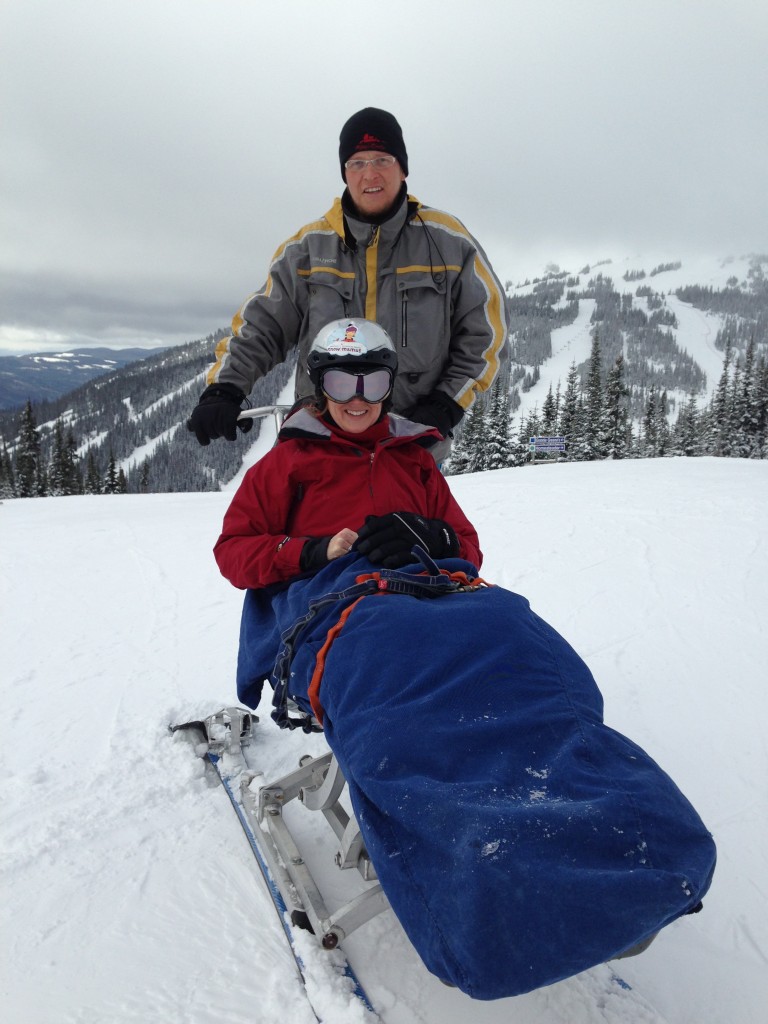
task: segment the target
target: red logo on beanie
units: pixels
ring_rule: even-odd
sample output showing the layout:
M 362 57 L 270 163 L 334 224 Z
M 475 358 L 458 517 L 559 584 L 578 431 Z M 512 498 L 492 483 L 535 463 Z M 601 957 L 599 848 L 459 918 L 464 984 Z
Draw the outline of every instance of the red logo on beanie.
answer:
M 366 132 L 362 137 L 355 147 L 355 151 L 376 150 L 386 150 L 386 145 L 382 140 L 375 136 Z

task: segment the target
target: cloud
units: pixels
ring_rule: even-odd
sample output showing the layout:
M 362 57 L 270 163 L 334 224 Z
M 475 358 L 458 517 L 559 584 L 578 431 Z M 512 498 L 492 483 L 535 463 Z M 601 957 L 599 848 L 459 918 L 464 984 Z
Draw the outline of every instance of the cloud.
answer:
M 411 170 L 409 187 L 421 200 L 456 214 L 485 246 L 502 279 L 536 272 L 542 262 L 576 252 L 586 261 L 640 247 L 743 251 L 768 248 L 768 134 L 764 129 L 764 98 L 768 93 L 768 7 L 749 0 L 660 3 L 485 0 L 474 7 L 456 0 L 390 1 L 384 11 L 341 0 L 270 6 L 235 0 L 4 0 L 0 17 L 6 52 L 0 70 L 2 117 L 0 228 L 0 348 L 21 337 L 93 336 L 95 343 L 200 337 L 226 324 L 245 296 L 263 283 L 269 258 L 281 241 L 326 210 L 342 188 L 337 159 L 338 132 L 348 114 L 369 103 L 393 110 L 403 126 Z

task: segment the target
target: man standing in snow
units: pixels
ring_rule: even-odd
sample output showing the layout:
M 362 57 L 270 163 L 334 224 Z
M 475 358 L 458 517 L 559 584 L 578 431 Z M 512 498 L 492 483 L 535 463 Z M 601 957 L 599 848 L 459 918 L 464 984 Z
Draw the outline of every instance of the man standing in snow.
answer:
M 233 319 L 232 333 L 218 344 L 205 389 L 187 424 L 203 446 L 220 436 L 234 441 L 241 406 L 256 380 L 287 358 L 291 349 L 299 344 L 296 399 L 314 393 L 305 369 L 308 347 L 320 328 L 330 321 L 357 316 L 378 322 L 395 341 L 398 350 L 399 370 L 393 394 L 393 410 L 413 420 L 436 428 L 447 438 L 479 393 L 490 387 L 497 373 L 507 333 L 505 294 L 482 248 L 456 217 L 423 205 L 407 192 L 408 158 L 400 126 L 392 114 L 371 106 L 354 114 L 342 128 L 339 147 L 340 169 L 347 188 L 323 217 L 301 229 L 276 250 L 263 288 L 250 296 Z M 239 425 L 249 430 L 251 420 Z

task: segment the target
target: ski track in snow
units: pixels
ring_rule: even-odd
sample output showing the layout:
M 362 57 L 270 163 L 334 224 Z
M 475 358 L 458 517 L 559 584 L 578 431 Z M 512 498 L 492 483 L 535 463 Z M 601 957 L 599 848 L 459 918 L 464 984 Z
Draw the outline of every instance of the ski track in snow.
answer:
M 4 905 L 3 1014 L 13 1024 L 313 1024 L 245 837 L 221 789 L 214 789 L 187 741 L 166 728 L 235 702 L 234 675 L 241 595 L 221 578 L 211 555 L 229 493 L 65 498 L 4 502 L 0 507 L 4 738 L 0 795 Z M 677 781 L 716 836 L 720 861 L 703 913 L 671 924 L 644 955 L 614 965 L 635 990 L 627 994 L 603 967 L 511 1001 L 473 1002 L 427 975 L 390 912 L 352 934 L 344 946 L 384 1024 L 764 1024 L 768 993 L 767 843 L 768 753 L 765 746 L 768 579 L 765 510 L 768 500 L 768 463 L 699 459 L 557 465 L 450 478 L 451 487 L 481 534 L 485 578 L 521 593 L 585 657 L 606 699 L 606 721 L 645 747 Z M 369 1024 L 327 956 L 302 935 L 309 985 L 329 1024 Z M 322 752 L 322 737 L 280 733 L 263 701 L 254 749 L 270 776 L 294 769 L 301 754 Z M 351 881 L 332 867 L 328 827 L 300 808 L 289 808 L 308 843 L 307 860 L 339 903 Z

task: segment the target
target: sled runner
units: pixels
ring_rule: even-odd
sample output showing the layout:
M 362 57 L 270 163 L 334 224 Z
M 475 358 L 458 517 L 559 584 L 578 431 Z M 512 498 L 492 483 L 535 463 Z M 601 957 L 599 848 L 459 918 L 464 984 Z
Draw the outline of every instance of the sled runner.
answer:
M 341 799 L 346 783 L 337 761 L 330 751 L 318 757 L 304 756 L 297 770 L 268 782 L 263 780 L 262 773 L 253 767 L 259 759 L 249 756 L 253 725 L 259 720 L 243 707 L 225 708 L 203 720 L 175 726 L 172 731 L 193 730 L 203 747 L 197 751 L 215 762 L 218 774 L 231 782 L 234 794 L 275 885 L 279 891 L 292 924 L 311 931 L 324 949 L 335 949 L 343 938 L 389 906 L 365 847 L 356 819 L 342 804 Z M 334 912 L 330 911 L 283 816 L 284 807 L 295 799 L 309 811 L 321 811 L 338 841 L 332 856 L 338 870 L 355 869 L 369 886 Z
M 252 730 L 259 718 L 244 708 L 231 706 L 203 719 L 170 726 L 170 731 L 192 738 L 197 755 L 205 757 L 223 787 L 251 848 L 291 952 L 299 981 L 317 1022 L 327 1020 L 305 975 L 305 961 L 296 946 L 294 928 L 312 929 L 333 962 L 328 967 L 334 978 L 341 974 L 347 979 L 349 997 L 364 1007 L 366 1020 L 380 1020 L 355 972 L 338 944 L 345 927 L 351 930 L 387 906 L 379 886 L 370 886 L 367 900 L 353 900 L 334 915 L 330 915 L 290 833 L 282 822 L 282 810 L 288 799 L 301 798 L 317 787 L 320 775 L 324 780 L 328 758 L 302 758 L 301 772 L 270 783 L 268 796 L 261 800 L 259 790 L 254 790 L 255 780 L 263 774 L 252 766 L 249 758 Z M 354 831 L 344 810 L 327 790 L 325 798 L 309 801 L 325 812 L 331 821 L 346 825 L 349 836 Z M 364 878 L 368 873 L 362 848 L 354 862 L 354 851 L 349 849 L 345 864 L 341 850 L 337 856 L 337 867 L 358 866 Z M 297 789 L 298 775 L 307 785 Z M 287 798 L 286 783 L 291 794 Z

